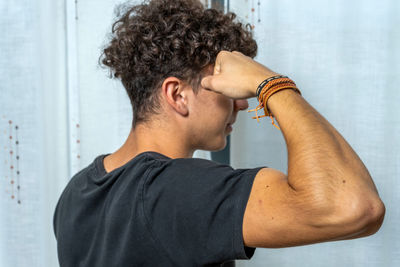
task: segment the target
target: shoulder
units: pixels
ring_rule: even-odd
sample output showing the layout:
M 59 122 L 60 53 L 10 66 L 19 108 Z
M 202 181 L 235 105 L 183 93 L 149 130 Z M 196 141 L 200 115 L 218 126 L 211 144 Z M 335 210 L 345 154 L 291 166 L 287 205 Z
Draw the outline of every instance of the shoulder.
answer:
M 235 169 L 231 166 L 210 160 L 195 158 L 176 158 L 178 159 L 160 160 L 156 163 L 152 165 L 151 169 L 147 174 L 144 183 L 144 193 L 148 190 L 155 192 L 159 192 L 175 194 L 179 191 L 184 195 L 193 193 L 192 191 L 207 193 L 208 194 L 215 190 L 220 190 L 220 193 L 224 193 L 230 189 L 243 190 L 239 186 L 241 183 L 245 189 L 251 186 L 256 175 L 262 167 L 255 168 Z
M 152 166 L 154 170 L 158 176 L 166 176 L 174 174 L 179 174 L 173 177 L 179 177 L 183 176 L 196 177 L 202 176 L 204 179 L 208 178 L 201 175 L 205 174 L 210 174 L 227 177 L 232 176 L 236 176 L 246 174 L 254 174 L 259 171 L 263 167 L 253 168 L 246 168 L 236 169 L 231 166 L 226 164 L 222 164 L 215 161 L 199 158 L 187 158 L 165 159 L 157 159 L 157 163 Z

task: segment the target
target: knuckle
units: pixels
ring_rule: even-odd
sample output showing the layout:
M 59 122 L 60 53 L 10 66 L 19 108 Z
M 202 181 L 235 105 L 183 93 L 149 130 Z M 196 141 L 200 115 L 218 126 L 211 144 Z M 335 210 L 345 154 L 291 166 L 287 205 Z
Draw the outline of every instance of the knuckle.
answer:
M 225 56 L 229 54 L 230 52 L 225 50 L 221 50 L 218 55 L 223 56 Z

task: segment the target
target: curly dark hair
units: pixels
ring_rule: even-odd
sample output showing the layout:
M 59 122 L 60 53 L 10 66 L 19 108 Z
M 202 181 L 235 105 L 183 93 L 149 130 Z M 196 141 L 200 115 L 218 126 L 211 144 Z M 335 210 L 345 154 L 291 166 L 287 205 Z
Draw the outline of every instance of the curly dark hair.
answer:
M 131 6 L 127 4 L 120 5 L 117 10 L 117 18 L 112 27 L 111 40 L 104 50 L 98 61 L 110 69 L 110 77 L 120 78 L 126 90 L 131 102 L 133 110 L 133 129 L 140 122 L 147 121 L 151 113 L 159 114 L 160 109 L 159 96 L 160 88 L 165 78 L 172 76 L 176 77 L 189 84 L 193 89 L 194 93 L 198 94 L 198 89 L 206 67 L 211 64 L 215 64 L 216 55 L 222 50 L 238 51 L 254 59 L 257 53 L 257 44 L 253 38 L 250 24 L 245 24 L 234 21 L 237 15 L 231 12 L 225 14 L 215 9 L 207 9 L 197 0 L 152 0 L 143 2 L 139 5 Z

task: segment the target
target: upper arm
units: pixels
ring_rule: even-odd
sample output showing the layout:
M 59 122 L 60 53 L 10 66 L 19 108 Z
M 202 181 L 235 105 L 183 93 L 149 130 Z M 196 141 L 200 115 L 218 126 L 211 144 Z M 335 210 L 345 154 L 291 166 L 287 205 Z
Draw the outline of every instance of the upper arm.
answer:
M 313 199 L 309 196 L 301 194 L 293 189 L 289 184 L 285 174 L 277 170 L 269 168 L 263 168 L 257 174 L 255 178 L 244 214 L 243 223 L 243 236 L 244 244 L 249 247 L 256 247 L 273 248 L 303 245 L 333 240 L 340 240 L 365 231 L 365 226 L 370 222 L 370 218 L 363 212 L 356 214 L 352 214 L 345 209 L 339 211 L 337 208 L 323 207 L 319 207 L 313 204 Z

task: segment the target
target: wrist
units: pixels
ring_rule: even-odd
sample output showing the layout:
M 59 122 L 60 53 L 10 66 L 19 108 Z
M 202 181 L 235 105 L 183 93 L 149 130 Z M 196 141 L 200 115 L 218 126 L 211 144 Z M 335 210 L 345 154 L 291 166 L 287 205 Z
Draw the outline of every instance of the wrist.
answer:
M 258 121 L 258 118 L 267 116 L 271 117 L 273 125 L 280 130 L 279 126 L 276 126 L 273 120 L 274 108 L 271 108 L 270 100 L 273 95 L 273 103 L 277 97 L 285 102 L 289 97 L 290 99 L 290 94 L 301 94 L 300 90 L 296 86 L 293 80 L 292 80 L 286 76 L 280 75 L 276 75 L 268 78 L 262 81 L 257 88 L 255 93 L 258 100 L 260 104 L 254 109 L 247 112 L 256 112 L 256 117 L 252 117 Z M 264 109 L 264 115 L 258 116 L 256 111 L 261 109 Z
M 253 97 L 257 97 L 257 91 L 260 85 L 265 81 L 271 78 L 271 77 L 280 76 L 282 75 L 277 73 L 271 72 L 265 74 L 257 76 L 254 80 L 255 81 L 253 86 L 252 87 L 252 93 Z

